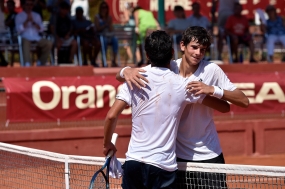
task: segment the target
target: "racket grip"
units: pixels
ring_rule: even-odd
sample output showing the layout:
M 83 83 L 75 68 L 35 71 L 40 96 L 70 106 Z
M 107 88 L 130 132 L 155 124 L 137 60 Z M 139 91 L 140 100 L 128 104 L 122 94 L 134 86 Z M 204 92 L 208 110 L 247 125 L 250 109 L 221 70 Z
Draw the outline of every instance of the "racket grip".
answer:
M 118 139 L 118 134 L 117 133 L 113 133 L 111 141 L 114 145 L 116 145 L 117 137 Z M 113 152 L 114 154 L 113 150 L 110 150 L 107 155 L 107 158 L 113 156 Z

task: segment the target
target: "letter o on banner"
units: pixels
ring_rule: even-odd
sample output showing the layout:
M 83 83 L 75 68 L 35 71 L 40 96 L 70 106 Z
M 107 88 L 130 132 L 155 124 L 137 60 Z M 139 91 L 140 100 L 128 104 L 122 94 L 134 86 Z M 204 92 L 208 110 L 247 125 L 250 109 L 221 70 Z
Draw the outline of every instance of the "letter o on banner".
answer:
M 59 87 L 54 83 L 50 81 L 39 81 L 35 83 L 34 83 L 32 87 L 32 95 L 33 101 L 37 107 L 43 110 L 50 110 L 55 108 L 58 104 L 60 100 L 61 96 L 61 92 Z M 53 97 L 51 101 L 49 102 L 43 102 L 41 98 L 40 91 L 41 87 L 48 87 L 52 89 L 53 93 Z

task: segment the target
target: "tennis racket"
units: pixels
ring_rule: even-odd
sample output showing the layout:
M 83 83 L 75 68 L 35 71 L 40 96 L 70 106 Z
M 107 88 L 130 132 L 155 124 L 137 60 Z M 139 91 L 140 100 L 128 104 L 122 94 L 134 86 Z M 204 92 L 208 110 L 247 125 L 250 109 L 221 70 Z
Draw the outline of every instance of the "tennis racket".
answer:
M 106 159 L 106 160 L 103 166 L 96 172 L 95 173 L 92 178 L 90 182 L 89 189 L 109 189 L 109 168 L 111 159 L 113 155 L 113 151 L 111 151 L 107 154 Z M 115 145 L 118 135 L 117 133 L 114 133 L 112 137 L 112 143 Z

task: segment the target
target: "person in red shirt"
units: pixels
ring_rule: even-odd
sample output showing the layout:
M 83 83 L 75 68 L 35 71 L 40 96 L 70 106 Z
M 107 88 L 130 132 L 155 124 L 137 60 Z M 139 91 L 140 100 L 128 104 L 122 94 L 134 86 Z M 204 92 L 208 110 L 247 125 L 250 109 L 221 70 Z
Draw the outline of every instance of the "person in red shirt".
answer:
M 239 44 L 243 44 L 249 47 L 250 51 L 250 62 L 256 62 L 253 57 L 254 53 L 254 45 L 252 40 L 251 35 L 249 32 L 249 24 L 247 18 L 241 14 L 242 10 L 242 5 L 238 3 L 236 3 L 234 7 L 234 14 L 228 18 L 225 27 L 226 33 L 230 38 L 231 46 L 233 57 L 233 62 L 238 62 L 238 46 Z

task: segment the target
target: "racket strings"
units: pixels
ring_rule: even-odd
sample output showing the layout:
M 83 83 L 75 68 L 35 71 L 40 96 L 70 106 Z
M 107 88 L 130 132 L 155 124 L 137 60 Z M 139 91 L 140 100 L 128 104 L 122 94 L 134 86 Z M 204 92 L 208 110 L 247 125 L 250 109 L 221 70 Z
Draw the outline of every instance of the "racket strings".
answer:
M 92 184 L 93 189 L 106 189 L 107 187 L 107 185 L 105 175 L 101 172 L 100 172 L 95 179 L 93 185 Z

